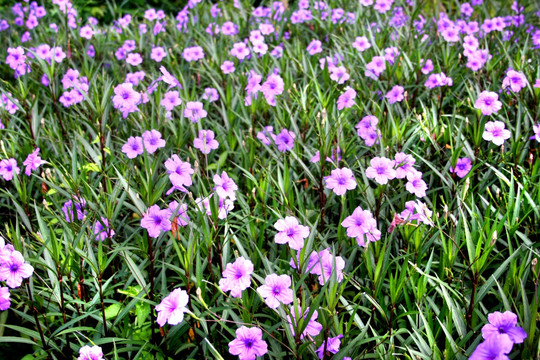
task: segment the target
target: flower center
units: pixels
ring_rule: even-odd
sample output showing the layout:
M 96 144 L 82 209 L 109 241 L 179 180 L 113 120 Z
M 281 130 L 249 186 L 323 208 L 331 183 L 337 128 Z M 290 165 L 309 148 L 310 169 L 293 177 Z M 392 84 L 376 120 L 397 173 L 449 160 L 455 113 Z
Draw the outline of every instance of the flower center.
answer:
M 17 272 L 19 267 L 17 264 L 12 264 L 10 268 L 10 271 L 13 273 Z

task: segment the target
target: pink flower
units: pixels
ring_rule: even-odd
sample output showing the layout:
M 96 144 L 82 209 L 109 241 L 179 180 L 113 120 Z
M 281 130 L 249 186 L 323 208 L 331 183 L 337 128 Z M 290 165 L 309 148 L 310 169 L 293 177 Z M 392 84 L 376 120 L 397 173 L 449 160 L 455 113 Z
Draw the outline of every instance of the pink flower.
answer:
M 242 291 L 248 288 L 251 282 L 251 274 L 253 273 L 254 269 L 253 263 L 249 260 L 247 260 L 243 257 L 238 257 L 234 263 L 228 263 L 222 274 L 223 278 L 219 282 L 219 287 L 223 292 L 230 291 L 231 297 L 241 297 Z
M 234 201 L 236 198 L 235 192 L 238 190 L 238 186 L 236 184 L 228 175 L 224 170 L 221 175 L 221 176 L 216 174 L 213 178 L 215 185 L 214 190 L 221 199 L 229 198 Z
M 291 279 L 288 275 L 284 275 L 271 274 L 265 277 L 265 285 L 260 286 L 257 291 L 265 300 L 265 302 L 269 308 L 273 309 L 277 308 L 281 304 L 289 304 L 293 302 L 293 298 L 294 294 L 291 288 Z
M 366 169 L 366 177 L 374 179 L 378 183 L 382 185 L 387 184 L 389 180 L 395 179 L 396 175 L 396 171 L 393 169 L 394 165 L 394 161 L 384 157 L 375 157 L 369 161 L 371 166 Z
M 497 113 L 502 107 L 502 102 L 498 101 L 498 97 L 497 93 L 488 91 L 484 91 L 480 93 L 478 98 L 475 102 L 474 106 L 476 109 L 480 109 L 483 115 L 490 115 L 493 113 Z
M 362 52 L 370 48 L 372 46 L 371 45 L 368 40 L 367 37 L 363 36 L 359 36 L 361 37 L 356 37 L 355 41 L 352 44 L 353 47 L 357 50 L 361 52 Z
M 393 104 L 396 102 L 401 102 L 404 98 L 403 91 L 404 93 L 404 88 L 398 85 L 396 85 L 384 96 L 389 100 L 389 104 Z
M 291 316 L 287 315 L 287 320 L 290 326 L 292 332 L 295 334 L 296 330 L 299 326 L 299 320 L 296 319 L 298 315 L 302 316 L 304 326 L 306 321 L 308 321 L 307 325 L 301 334 L 300 337 L 302 340 L 305 336 L 309 335 L 313 337 L 318 335 L 322 329 L 322 325 L 318 322 L 316 320 L 318 316 L 318 312 L 315 310 L 312 314 L 310 319 L 308 320 L 307 317 L 309 313 L 309 306 L 302 314 L 302 310 L 299 305 L 294 305 L 290 307 L 290 312 Z
M 290 151 L 293 149 L 294 143 L 295 135 L 293 132 L 286 129 L 283 129 L 274 139 L 275 142 L 278 147 L 278 150 L 282 152 Z
M 341 195 L 345 194 L 347 190 L 352 190 L 356 188 L 357 184 L 355 180 L 354 176 L 351 170 L 347 168 L 343 168 L 341 169 L 336 169 L 332 170 L 331 175 L 324 178 L 326 183 L 326 187 L 333 190 L 336 195 Z
M 275 236 L 275 242 L 279 244 L 286 244 L 288 243 L 291 248 L 295 250 L 299 250 L 303 248 L 304 244 L 304 240 L 308 237 L 310 232 L 309 227 L 300 225 L 298 221 L 295 217 L 288 216 L 284 219 L 280 219 L 274 224 L 274 228 L 279 231 Z
M 422 173 L 416 170 L 408 174 L 407 177 L 408 181 L 406 185 L 406 190 L 418 197 L 422 197 L 426 196 L 426 191 L 428 188 L 426 184 L 422 179 Z
M 214 150 L 218 148 L 219 144 L 214 138 L 215 134 L 212 130 L 199 130 L 199 137 L 194 139 L 193 143 L 195 148 L 199 149 L 203 154 L 209 154 L 211 150 Z
M 509 130 L 505 129 L 505 124 L 501 121 L 490 121 L 485 124 L 485 129 L 482 137 L 484 140 L 493 142 L 495 145 L 499 146 L 503 144 L 505 140 L 510 138 L 511 134 Z
M 238 355 L 240 360 L 255 360 L 257 356 L 262 356 L 268 352 L 267 343 L 262 338 L 262 333 L 261 329 L 255 327 L 249 328 L 245 326 L 242 326 L 236 330 L 236 338 L 229 343 L 229 353 L 233 355 Z
M 157 318 L 157 322 L 162 328 L 167 322 L 171 325 L 176 325 L 182 322 L 184 318 L 184 313 L 188 311 L 187 307 L 186 307 L 189 301 L 189 296 L 187 292 L 178 288 L 174 290 L 166 297 L 162 300 L 160 304 L 156 306 Z
M 191 102 L 191 101 L 186 104 L 186 108 L 184 111 L 184 117 L 189 118 L 192 122 L 196 123 L 197 122 L 202 118 L 206 118 L 207 114 L 207 112 L 203 109 L 203 105 L 201 102 L 195 101 L 197 102 Z

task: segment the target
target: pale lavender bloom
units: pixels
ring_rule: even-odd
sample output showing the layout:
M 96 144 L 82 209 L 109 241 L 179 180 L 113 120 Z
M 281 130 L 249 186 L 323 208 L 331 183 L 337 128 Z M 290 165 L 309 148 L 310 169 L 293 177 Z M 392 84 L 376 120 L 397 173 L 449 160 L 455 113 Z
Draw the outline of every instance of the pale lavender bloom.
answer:
M 96 345 L 92 346 L 86 345 L 79 349 L 79 356 L 76 360 L 104 360 L 103 355 L 102 348 Z
M 515 71 L 516 70 L 509 70 L 506 76 L 503 80 L 502 88 L 505 89 L 509 87 L 513 90 L 512 91 L 517 93 L 527 85 L 527 81 L 525 76 L 523 73 Z
M 167 56 L 167 53 L 163 47 L 154 47 L 151 52 L 151 59 L 159 63 L 160 62 Z
M 209 154 L 211 150 L 218 149 L 219 143 L 214 139 L 215 133 L 211 130 L 199 130 L 199 137 L 194 139 L 193 143 L 195 148 L 199 149 L 203 154 Z
M 309 335 L 313 337 L 318 335 L 322 329 L 322 325 L 318 322 L 316 320 L 318 316 L 318 312 L 315 310 L 312 314 L 310 319 L 308 320 L 307 317 L 309 313 L 309 307 L 306 308 L 302 315 L 302 310 L 299 305 L 292 305 L 290 308 L 290 312 L 291 316 L 287 315 L 287 322 L 289 323 L 292 333 L 295 334 L 295 328 L 299 327 L 300 320 L 297 320 L 297 315 L 301 315 L 304 325 L 306 321 L 309 321 L 303 332 L 300 334 L 300 340 Z
M 115 87 L 114 91 L 115 95 L 113 98 L 113 103 L 115 108 L 120 108 L 118 109 L 135 107 L 139 103 L 141 99 L 141 94 L 137 92 L 133 89 L 133 84 L 129 83 L 124 83 Z
M 107 238 L 111 238 L 115 235 L 115 231 L 110 228 L 108 219 L 104 217 L 101 217 L 101 220 L 96 220 L 96 221 L 93 226 L 92 230 L 96 240 L 103 241 Z
M 445 41 L 450 42 L 457 42 L 460 40 L 459 35 L 459 30 L 460 29 L 455 26 L 451 26 L 441 31 L 441 34 Z
M 133 137 L 133 136 L 128 138 L 127 142 L 122 146 L 122 152 L 126 154 L 126 155 L 129 159 L 133 159 L 139 155 L 143 154 L 144 150 L 142 137 Z
M 511 352 L 514 344 L 507 335 L 503 334 L 496 334 L 483 342 L 477 346 L 477 347 L 469 358 L 469 360 L 510 360 L 510 358 L 506 355 Z
M 35 51 L 38 58 L 48 61 L 51 60 L 52 56 L 52 54 L 50 46 L 47 44 L 42 44 L 38 46 L 37 47 Z
M 426 191 L 428 188 L 426 184 L 422 179 L 422 172 L 414 170 L 414 172 L 410 172 L 407 176 L 408 181 L 406 185 L 406 190 L 418 197 L 422 197 L 426 196 Z
M 345 92 L 341 95 L 339 97 L 337 101 L 337 106 L 338 110 L 341 110 L 345 108 L 349 108 L 353 106 L 355 103 L 354 99 L 355 99 L 357 94 L 355 90 L 349 87 L 347 87 Z
M 249 54 L 250 56 L 250 51 L 246 44 L 243 42 L 238 42 L 234 44 L 233 43 L 233 47 L 230 51 L 230 55 L 234 56 L 240 60 L 241 60 L 245 59 Z
M 262 338 L 262 333 L 261 329 L 255 327 L 249 328 L 245 326 L 242 326 L 236 330 L 236 338 L 228 344 L 229 348 L 229 353 L 233 355 L 238 355 L 240 360 L 255 360 L 257 356 L 262 356 L 267 353 L 268 349 L 267 344 Z
M 372 214 L 369 210 L 364 210 L 360 207 L 357 207 L 350 216 L 349 216 L 340 224 L 347 229 L 347 236 L 351 237 L 356 239 L 359 246 L 367 247 L 370 241 L 371 242 L 379 241 L 381 233 L 377 228 L 377 224 Z
M 190 101 L 191 102 L 187 102 L 186 107 L 184 111 L 184 117 L 189 118 L 192 122 L 196 123 L 197 122 L 201 119 L 206 117 L 207 116 L 207 112 L 203 109 L 203 105 L 201 102 L 197 101 L 194 102 Z
M 230 21 L 226 21 L 226 22 L 222 24 L 221 31 L 224 35 L 231 36 L 236 35 L 238 32 L 238 25 L 237 25 Z
M 184 162 L 174 153 L 171 158 L 167 159 L 164 164 L 167 169 L 171 183 L 177 187 L 181 187 L 188 186 L 192 185 L 192 177 L 191 177 L 194 172 L 189 162 Z
M 366 68 L 365 75 L 372 78 L 372 79 L 377 80 L 379 76 L 386 68 L 386 60 L 384 57 L 380 56 L 374 56 L 371 61 L 367 65 L 366 63 Z
M 17 163 L 16 159 L 12 158 L 8 159 L 5 159 L 1 161 L 0 162 L 0 175 L 7 181 L 11 181 L 13 178 L 14 174 L 18 174 L 20 173 L 20 169 L 17 165 Z
M 472 14 L 474 10 L 472 6 L 468 3 L 467 2 L 462 4 L 461 3 L 460 10 L 462 15 L 468 17 L 470 17 Z
M 182 101 L 179 95 L 179 91 L 170 91 L 166 93 L 165 93 L 160 103 L 160 105 L 164 107 L 168 111 L 172 111 L 174 108 L 182 103 Z
M 278 150 L 282 152 L 291 151 L 293 148 L 294 144 L 294 140 L 296 136 L 293 132 L 286 129 L 283 129 L 274 139 L 274 141 L 278 147 Z
M 355 127 L 357 131 L 358 136 L 362 138 L 366 143 L 367 146 L 371 146 L 378 140 L 379 136 L 377 125 L 379 120 L 373 115 L 368 115 L 363 118 Z
M 275 106 L 275 101 L 274 99 L 276 95 L 281 95 L 284 90 L 284 82 L 280 75 L 272 73 L 268 77 L 266 81 L 261 85 L 260 89 L 263 93 L 267 101 L 270 105 Z
M 394 63 L 395 57 L 399 55 L 400 54 L 399 50 L 395 47 L 391 47 L 384 49 L 385 53 L 385 60 L 387 60 L 392 66 Z
M 8 255 L 10 256 L 3 256 L 1 260 L 3 261 L 0 265 L 0 281 L 5 281 L 7 285 L 11 288 L 16 288 L 21 286 L 23 278 L 25 279 L 30 277 L 33 273 L 34 269 L 31 265 L 25 262 L 23 256 L 20 252 L 15 250 Z
M 355 41 L 352 44 L 353 47 L 359 51 L 362 52 L 370 48 L 372 46 L 371 45 L 368 40 L 367 37 L 363 36 L 358 36 L 360 37 L 356 37 Z
M 258 54 L 262 55 L 266 54 L 268 49 L 268 45 L 263 42 L 261 42 L 253 44 L 253 51 Z
M 150 130 L 152 131 L 145 131 L 142 135 L 144 146 L 147 152 L 151 154 L 155 152 L 158 148 L 163 148 L 166 144 L 165 140 L 161 138 L 161 134 L 159 131 L 155 130 Z
M 130 83 L 134 85 L 132 86 L 136 86 L 140 83 L 139 82 L 143 80 L 146 75 L 144 71 L 136 71 L 138 72 L 131 73 L 127 73 L 126 76 L 126 83 Z
M 488 91 L 484 91 L 480 93 L 478 98 L 475 102 L 474 106 L 476 109 L 480 109 L 483 115 L 490 115 L 493 113 L 497 113 L 502 107 L 502 103 L 498 99 L 498 93 Z
M 192 46 L 194 47 L 189 47 L 184 49 L 183 53 L 183 57 L 186 61 L 190 62 L 193 61 L 197 61 L 204 58 L 205 55 L 203 50 L 202 47 L 198 46 Z
M 321 41 L 314 39 L 308 45 L 306 50 L 310 55 L 314 55 L 318 53 L 322 52 L 322 45 Z
M 340 169 L 335 169 L 331 171 L 331 175 L 324 178 L 326 183 L 326 187 L 333 190 L 335 194 L 339 196 L 345 194 L 347 190 L 352 190 L 356 188 L 357 184 L 354 177 L 353 173 L 350 169 L 346 168 Z
M 10 295 L 9 288 L 7 287 L 0 287 L 0 310 L 3 311 L 8 310 L 11 304 L 10 299 Z
M 238 190 L 238 187 L 234 181 L 228 175 L 224 170 L 221 175 L 214 175 L 213 180 L 216 185 L 214 188 L 214 190 L 221 199 L 229 198 L 234 201 L 236 198 L 235 192 Z
M 170 204 L 169 202 L 168 208 L 170 212 L 173 217 L 172 224 L 176 224 L 176 226 L 187 226 L 189 221 L 190 221 L 189 215 L 187 213 L 187 204 L 182 204 L 180 205 L 177 201 L 173 200 Z
M 536 79 L 535 84 L 532 86 L 535 88 L 540 88 L 540 79 Z
M 137 66 L 141 64 L 143 61 L 142 56 L 138 53 L 129 53 L 126 58 L 126 62 L 129 64 L 133 66 Z
M 157 322 L 161 328 L 167 323 L 170 325 L 176 325 L 182 322 L 184 318 L 184 313 L 189 312 L 187 305 L 189 301 L 189 297 L 188 293 L 184 290 L 178 288 L 174 290 L 160 302 L 160 304 L 156 306 L 157 318 Z
M 161 210 L 158 205 L 152 205 L 144 215 L 141 221 L 141 227 L 147 229 L 149 237 L 158 238 L 162 231 L 169 231 L 172 227 L 171 223 L 169 219 L 170 213 L 168 209 Z
M 484 140 L 493 142 L 495 145 L 500 146 L 504 143 L 505 140 L 510 138 L 511 134 L 509 130 L 505 129 L 505 124 L 501 121 L 490 121 L 485 124 L 485 129 L 482 137 Z
M 75 196 L 73 200 L 69 200 L 65 202 L 62 209 L 64 213 L 66 222 L 71 222 L 75 220 L 75 215 L 73 211 L 75 206 L 76 215 L 78 220 L 83 220 L 87 213 L 85 209 L 86 205 L 86 201 L 83 199 Z
M 208 101 L 209 102 L 214 102 L 218 100 L 219 100 L 219 95 L 217 89 L 213 88 L 205 88 L 204 93 L 202 97 L 203 99 Z
M 343 66 L 333 66 L 329 69 L 330 71 L 330 78 L 335 81 L 339 84 L 342 84 L 350 78 L 350 76 L 347 71 L 347 69 Z
M 267 126 L 263 128 L 263 130 L 257 133 L 257 138 L 265 145 L 270 145 L 275 138 L 276 137 L 274 133 L 273 132 L 273 127 L 271 126 Z
M 223 72 L 225 74 L 233 73 L 235 71 L 235 67 L 233 62 L 226 60 L 228 61 L 224 61 L 220 68 Z
M 323 285 L 331 279 L 333 272 L 336 276 L 336 280 L 339 284 L 343 279 L 343 270 L 345 267 L 345 262 L 341 256 L 336 257 L 330 253 L 329 248 L 317 253 L 318 260 L 313 267 L 310 272 L 312 274 L 318 275 L 318 278 L 320 285 Z
M 162 81 L 169 85 L 169 89 L 177 86 L 181 89 L 183 88 L 182 87 L 177 78 L 172 75 L 168 71 L 165 67 L 161 66 L 160 69 L 161 74 L 162 72 L 162 76 L 158 79 Z
M 90 40 L 95 33 L 95 31 L 88 25 L 84 25 L 80 30 L 80 36 L 89 40 Z
M 537 125 L 533 125 L 533 130 L 535 134 L 534 136 L 530 137 L 531 140 L 535 139 L 536 141 L 540 142 L 540 124 L 535 124 Z
M 375 157 L 369 161 L 371 166 L 366 169 L 366 177 L 374 179 L 378 183 L 382 185 L 387 184 L 389 180 L 393 180 L 396 176 L 396 172 L 393 168 L 395 164 L 394 161 L 384 157 Z
M 72 87 L 79 76 L 79 71 L 72 69 L 68 69 L 61 81 L 64 88 L 68 89 Z
M 250 36 L 249 39 L 252 44 L 264 43 L 264 37 L 261 32 L 260 30 L 253 30 L 250 32 Z
M 452 173 L 456 173 L 460 178 L 464 178 L 470 171 L 472 168 L 472 164 L 471 159 L 464 157 L 466 158 L 459 158 L 454 169 L 451 165 L 449 171 Z
M 339 349 L 341 344 L 341 340 L 344 336 L 340 334 L 336 337 L 330 338 L 328 338 L 326 342 L 323 341 L 321 345 L 317 350 L 317 352 L 319 359 L 323 359 L 325 354 L 324 355 L 325 348 L 326 346 L 326 352 L 328 353 L 335 354 L 339 352 Z
M 294 294 L 292 289 L 290 288 L 292 283 L 289 275 L 283 275 L 271 274 L 265 277 L 265 284 L 257 288 L 257 292 L 265 299 L 265 302 L 269 308 L 273 309 L 277 308 L 281 304 L 289 304 L 293 302 L 293 298 Z
M 517 326 L 517 315 L 509 311 L 502 313 L 497 311 L 488 315 L 489 324 L 484 325 L 482 329 L 482 336 L 486 340 L 499 334 L 506 334 L 512 342 L 516 344 L 523 343 L 524 339 L 527 338 L 527 333 L 521 327 Z
M 395 154 L 395 156 L 396 178 L 401 179 L 406 177 L 410 174 L 414 174 L 416 171 L 413 166 L 417 160 L 411 155 L 400 152 Z
M 284 219 L 280 219 L 274 224 L 274 228 L 279 231 L 276 235 L 274 239 L 276 243 L 281 244 L 286 244 L 288 243 L 291 248 L 295 250 L 299 250 L 303 248 L 304 244 L 304 240 L 308 237 L 310 232 L 309 227 L 300 225 L 298 221 L 295 217 L 288 216 Z
M 396 85 L 384 96 L 388 99 L 389 103 L 389 104 L 393 104 L 396 102 L 401 102 L 404 98 L 403 91 L 404 93 L 404 88 L 398 85 Z
M 222 274 L 223 278 L 219 282 L 219 288 L 224 292 L 231 291 L 230 295 L 236 298 L 242 296 L 242 291 L 248 288 L 251 282 L 251 274 L 253 273 L 254 269 L 253 263 L 243 257 L 238 257 L 234 263 L 228 263 Z

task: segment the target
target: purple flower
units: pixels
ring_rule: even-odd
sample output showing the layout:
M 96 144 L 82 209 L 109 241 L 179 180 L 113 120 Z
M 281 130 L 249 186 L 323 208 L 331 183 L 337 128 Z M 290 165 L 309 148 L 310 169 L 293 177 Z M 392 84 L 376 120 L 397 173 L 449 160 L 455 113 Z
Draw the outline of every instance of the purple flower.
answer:
M 182 227 L 187 225 L 190 220 L 190 219 L 187 213 L 187 204 L 181 204 L 181 205 L 176 201 L 172 201 L 169 205 L 168 207 L 171 213 L 171 216 L 174 216 L 172 222 L 172 223 Z
M 357 128 L 357 132 L 358 136 L 362 138 L 365 142 L 367 146 L 373 146 L 375 142 L 377 142 L 380 136 L 377 126 L 378 120 L 374 115 L 368 115 L 363 118 L 355 127 Z
M 265 277 L 265 284 L 257 288 L 257 292 L 265 299 L 265 302 L 269 308 L 274 309 L 278 307 L 280 303 L 285 304 L 289 304 L 293 302 L 293 298 L 294 294 L 292 289 L 290 288 L 292 283 L 289 275 L 283 275 L 271 274 Z
M 512 342 L 516 344 L 523 343 L 524 339 L 527 338 L 527 333 L 521 327 L 517 326 L 517 315 L 509 311 L 502 313 L 497 311 L 488 315 L 489 324 L 484 325 L 482 329 L 482 335 L 485 340 L 500 334 L 506 334 Z
M 168 175 L 169 173 L 169 178 L 173 186 L 183 188 L 184 186 L 188 186 L 192 185 L 192 180 L 191 176 L 194 172 L 189 162 L 184 162 L 174 153 L 171 158 L 167 159 L 164 165 L 167 169 Z
M 318 278 L 320 285 L 323 285 L 331 279 L 333 273 L 335 272 L 336 276 L 336 279 L 339 284 L 343 279 L 343 272 L 342 272 L 345 267 L 345 262 L 341 256 L 336 257 L 330 253 L 329 247 L 316 255 L 312 261 L 310 256 L 310 262 L 313 261 L 314 259 L 314 264 L 310 272 L 312 274 L 318 275 Z
M 267 343 L 262 338 L 262 333 L 261 329 L 255 327 L 249 328 L 245 326 L 242 326 L 236 330 L 236 338 L 228 344 L 229 348 L 229 353 L 233 355 L 238 355 L 240 360 L 255 360 L 257 356 L 262 356 L 268 352 Z
M 18 174 L 20 173 L 20 169 L 17 165 L 17 163 L 16 159 L 12 158 L 8 159 L 5 159 L 1 161 L 0 162 L 0 175 L 7 181 L 11 181 L 14 175 L 14 174 Z
M 165 93 L 160 103 L 160 105 L 164 107 L 168 111 L 172 111 L 174 108 L 182 103 L 182 100 L 180 99 L 179 92 L 177 91 L 168 91 L 170 92 Z
M 143 154 L 144 150 L 143 145 L 143 138 L 141 137 L 133 137 L 133 136 L 128 138 L 127 142 L 122 146 L 122 152 L 126 154 L 126 155 L 129 159 L 133 159 L 139 155 Z
M 150 130 L 152 131 L 145 131 L 142 135 L 144 146 L 147 152 L 151 154 L 155 152 L 158 148 L 163 148 L 166 144 L 165 140 L 161 138 L 161 134 L 159 131 L 155 130 Z
M 163 47 L 154 47 L 151 52 L 150 58 L 159 63 L 160 62 L 167 56 L 167 53 Z
M 370 166 L 366 170 L 366 177 L 374 179 L 378 183 L 382 185 L 387 184 L 389 180 L 393 180 L 396 176 L 396 172 L 393 168 L 395 163 L 394 161 L 384 157 L 375 157 L 370 160 Z
M 404 88 L 398 85 L 396 85 L 384 96 L 389 100 L 389 104 L 393 104 L 396 102 L 401 102 L 404 98 L 403 91 L 404 93 Z
M 158 205 L 154 205 L 149 208 L 147 212 L 143 217 L 141 221 L 141 227 L 147 229 L 149 236 L 155 238 L 159 237 L 162 231 L 168 231 L 172 229 L 171 223 L 169 219 L 171 214 L 168 209 L 161 210 Z
M 219 143 L 214 139 L 215 135 L 212 130 L 199 130 L 199 137 L 194 139 L 193 146 L 198 149 L 204 154 L 209 154 L 211 150 L 218 149 Z
M 395 154 L 395 158 L 394 162 L 396 169 L 396 178 L 401 179 L 406 177 L 410 174 L 415 174 L 416 172 L 413 166 L 417 160 L 413 157 L 414 156 L 400 152 Z
M 5 281 L 7 285 L 11 288 L 16 288 L 21 286 L 23 278 L 29 278 L 33 274 L 34 268 L 29 264 L 25 262 L 22 254 L 18 251 L 14 250 L 9 255 L 5 254 L 1 257 L 0 272 L 0 281 Z
M 165 67 L 161 66 L 160 69 L 160 73 L 161 71 L 162 75 L 159 79 L 169 85 L 169 88 L 178 87 L 182 90 L 182 87 L 176 77 L 169 73 Z
M 367 37 L 363 36 L 359 36 L 361 37 L 356 37 L 355 41 L 352 44 L 353 47 L 359 51 L 362 52 L 370 48 L 372 46 L 371 45 L 368 40 Z
M 219 95 L 217 89 L 213 88 L 205 88 L 204 93 L 202 97 L 205 100 L 212 102 L 219 100 Z
M 307 327 L 305 324 L 307 317 L 309 313 L 309 308 L 308 306 L 302 315 L 302 309 L 297 305 L 292 305 L 290 308 L 290 315 L 291 316 L 287 315 L 287 320 L 290 326 L 292 333 L 295 334 L 296 328 L 300 328 L 300 321 L 302 321 L 302 326 L 306 326 L 300 336 L 301 339 L 308 335 L 313 337 L 318 335 L 322 329 L 322 325 L 318 322 L 316 320 L 318 316 L 318 312 L 316 310 L 312 313 L 311 317 L 308 322 Z M 297 320 L 298 315 L 302 316 L 302 320 Z
M 506 76 L 503 80 L 502 88 L 505 89 L 509 87 L 511 88 L 513 92 L 518 92 L 527 85 L 527 81 L 525 76 L 523 73 L 515 71 L 516 70 L 509 70 Z
M 492 336 L 477 346 L 477 347 L 469 358 L 469 360 L 509 360 L 508 353 L 510 353 L 513 347 L 513 343 L 507 335 L 501 334 L 497 334 Z
M 115 95 L 113 98 L 113 103 L 115 108 L 120 108 L 118 109 L 127 108 L 133 108 L 138 104 L 141 99 L 141 94 L 133 90 L 133 84 L 129 83 L 124 83 L 115 87 L 114 91 Z
M 101 220 L 97 220 L 94 224 L 92 229 L 96 240 L 103 241 L 108 238 L 112 238 L 115 234 L 115 231 L 110 228 L 108 219 L 104 217 L 101 217 Z
M 330 78 L 335 81 L 339 84 L 342 84 L 350 78 L 350 76 L 347 71 L 347 69 L 343 66 L 331 66 L 333 67 L 329 68 L 330 72 Z
M 485 129 L 482 137 L 484 140 L 493 142 L 495 145 L 500 146 L 504 143 L 505 140 L 510 138 L 511 134 L 509 130 L 505 129 L 505 123 L 501 121 L 490 121 L 485 124 Z
M 203 50 L 202 47 L 198 46 L 193 46 L 195 47 L 189 47 L 184 49 L 183 53 L 183 57 L 186 61 L 190 62 L 193 61 L 197 61 L 204 58 L 205 55 Z
M 242 60 L 249 56 L 250 52 L 249 48 L 247 46 L 244 42 L 238 42 L 234 44 L 233 43 L 233 47 L 230 51 L 230 55 L 234 56 L 240 60 Z
M 238 25 L 237 25 L 230 21 L 226 21 L 221 27 L 221 31 L 224 35 L 231 36 L 232 36 L 238 33 Z
M 275 106 L 275 99 L 274 99 L 276 95 L 281 95 L 284 90 L 284 82 L 280 75 L 272 73 L 272 74 L 268 76 L 267 80 L 261 85 L 260 90 L 263 94 L 270 105 Z
M 66 222 L 70 223 L 71 222 L 75 221 L 74 210 L 75 210 L 78 220 L 83 220 L 87 213 L 85 209 L 86 205 L 86 201 L 83 199 L 78 197 L 74 197 L 73 200 L 69 200 L 65 202 L 62 209 L 64 213 Z
M 253 263 L 243 257 L 238 257 L 234 263 L 228 263 L 222 274 L 223 278 L 219 282 L 219 288 L 224 292 L 231 291 L 230 295 L 236 298 L 241 297 L 242 291 L 248 288 L 251 282 L 251 275 L 254 269 Z
M 196 123 L 197 122 L 201 119 L 206 117 L 207 116 L 207 112 L 203 109 L 203 105 L 201 102 L 195 101 L 197 102 L 190 102 L 192 101 L 188 102 L 187 101 L 186 108 L 184 111 L 184 117 L 189 118 L 192 122 Z
M 286 129 L 283 129 L 274 139 L 274 141 L 278 147 L 278 150 L 282 152 L 290 151 L 293 149 L 294 145 L 295 134 L 293 132 Z
M 3 311 L 8 310 L 11 304 L 10 299 L 10 295 L 9 288 L 7 287 L 0 287 L 0 310 Z
M 354 177 L 353 173 L 350 169 L 346 168 L 340 169 L 335 169 L 331 171 L 331 175 L 324 178 L 326 183 L 326 187 L 333 190 L 335 194 L 339 196 L 345 194 L 347 190 L 352 190 L 356 188 L 357 184 Z
M 101 347 L 100 347 L 96 345 L 92 346 L 86 345 L 79 349 L 79 356 L 77 360 L 103 360 L 103 353 Z
M 284 219 L 280 219 L 274 224 L 274 228 L 279 231 L 276 235 L 274 239 L 276 243 L 281 244 L 286 244 L 288 243 L 291 248 L 295 250 L 299 250 L 303 248 L 304 244 L 304 240 L 308 237 L 310 232 L 309 227 L 300 225 L 298 221 L 295 217 L 288 216 Z
M 340 224 L 347 229 L 347 236 L 351 237 L 356 239 L 359 246 L 367 247 L 370 242 L 374 242 L 380 240 L 381 233 L 377 228 L 377 224 L 372 214 L 369 210 L 364 210 L 360 207 L 357 207 L 350 216 L 349 216 Z
M 536 134 L 529 138 L 532 140 L 534 139 L 539 142 L 540 142 L 540 124 L 535 124 L 537 125 L 533 125 L 533 131 Z
M 456 163 L 455 167 L 450 166 L 449 171 L 452 173 L 456 173 L 460 178 L 464 178 L 470 171 L 472 168 L 472 164 L 471 159 L 464 157 L 466 158 L 459 158 Z
M 325 346 L 326 348 L 327 353 L 335 354 L 339 352 L 339 349 L 341 344 L 341 340 L 344 336 L 340 334 L 336 337 L 330 338 L 328 338 L 326 342 L 323 341 L 321 345 L 317 350 L 317 352 L 319 359 L 323 359 L 324 356 Z
M 408 181 L 406 185 L 406 190 L 418 197 L 422 197 L 426 196 L 426 191 L 428 188 L 426 184 L 422 179 L 422 172 L 414 170 L 414 172 L 410 172 L 407 176 Z
M 214 190 L 221 199 L 229 198 L 234 201 L 236 198 L 235 192 L 238 190 L 238 186 L 236 184 L 228 175 L 224 170 L 221 175 L 214 175 L 213 180 L 216 185 L 214 188 Z
M 133 66 L 137 66 L 141 64 L 144 61 L 139 53 L 129 53 L 126 58 L 126 62 L 131 65 Z
M 223 72 L 225 74 L 233 73 L 235 71 L 235 67 L 233 62 L 226 60 L 228 61 L 224 61 L 220 68 Z
M 426 204 L 422 203 L 419 199 L 415 201 L 407 201 L 405 204 L 405 210 L 400 213 L 399 216 L 403 221 L 410 221 L 417 220 L 427 225 L 433 226 L 433 222 L 431 221 L 432 211 L 427 208 Z
M 374 56 L 371 61 L 370 63 L 366 64 L 366 68 L 365 75 L 372 78 L 372 79 L 377 80 L 379 76 L 386 68 L 386 60 L 384 57 L 378 56 Z
M 496 113 L 502 108 L 502 103 L 498 99 L 498 93 L 488 91 L 484 91 L 480 93 L 478 98 L 475 102 L 474 106 L 476 109 L 480 109 L 483 115 L 491 115 L 492 113 Z
M 90 40 L 95 33 L 95 31 L 88 25 L 84 25 L 80 30 L 80 36 L 89 40 Z
M 322 52 L 322 45 L 321 41 L 315 39 L 310 42 L 306 49 L 310 55 L 314 55 L 318 53 Z
M 337 106 L 338 110 L 341 110 L 345 108 L 349 108 L 353 106 L 355 103 L 354 99 L 355 99 L 357 94 L 355 90 L 349 87 L 347 87 L 345 92 L 341 95 L 339 97 L 337 102 Z
M 170 325 L 176 325 L 182 322 L 184 318 L 184 313 L 188 312 L 187 305 L 189 301 L 189 297 L 188 293 L 184 290 L 178 289 L 173 290 L 169 295 L 162 299 L 159 305 L 156 306 L 157 318 L 157 322 L 161 328 L 167 323 Z

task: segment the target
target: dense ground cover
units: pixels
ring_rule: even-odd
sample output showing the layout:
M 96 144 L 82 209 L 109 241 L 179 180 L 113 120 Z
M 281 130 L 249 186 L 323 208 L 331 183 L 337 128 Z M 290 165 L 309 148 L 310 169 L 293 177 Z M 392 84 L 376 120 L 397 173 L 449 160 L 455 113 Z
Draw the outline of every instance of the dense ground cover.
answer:
M 175 15 L 149 8 L 130 15 L 110 5 L 111 26 L 80 15 L 68 0 L 55 0 L 51 3 L 19 3 L 0 14 L 0 320 L 0 353 L 9 358 L 98 359 L 236 358 L 319 359 L 530 359 L 540 356 L 538 317 L 539 235 L 540 49 L 539 8 L 537 1 L 394 1 L 389 0 L 269 2 L 257 7 L 241 1 L 205 2 L 192 0 Z

